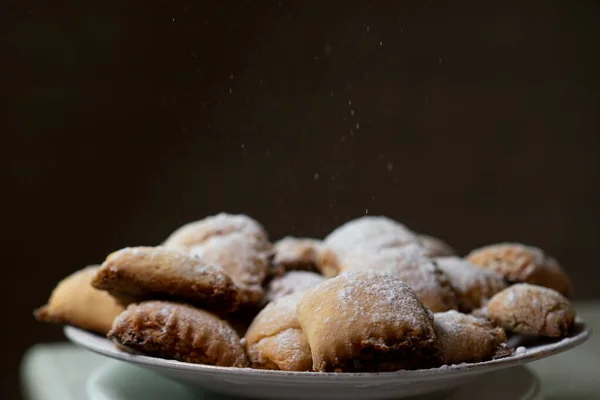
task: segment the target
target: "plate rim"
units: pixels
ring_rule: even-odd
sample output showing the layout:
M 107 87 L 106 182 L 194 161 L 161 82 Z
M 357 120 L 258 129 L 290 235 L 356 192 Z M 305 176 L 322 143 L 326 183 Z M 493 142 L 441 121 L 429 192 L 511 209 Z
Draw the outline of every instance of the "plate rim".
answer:
M 585 321 L 578 317 L 576 322 L 577 330 L 575 335 L 547 344 L 539 345 L 534 349 L 521 354 L 498 359 L 475 363 L 464 363 L 434 368 L 411 370 L 402 370 L 390 372 L 328 372 L 267 370 L 247 368 L 228 367 L 189 363 L 185 362 L 154 357 L 126 352 L 117 348 L 115 344 L 108 339 L 88 331 L 72 326 L 64 326 L 63 331 L 68 340 L 78 346 L 106 357 L 153 368 L 167 369 L 183 372 L 210 373 L 226 373 L 231 376 L 236 375 L 263 377 L 292 377 L 316 379 L 321 378 L 349 379 L 364 378 L 396 378 L 401 377 L 414 380 L 430 379 L 432 374 L 440 377 L 484 373 L 528 363 L 562 353 L 582 344 L 591 336 L 592 329 Z M 107 342 L 111 347 L 107 348 Z

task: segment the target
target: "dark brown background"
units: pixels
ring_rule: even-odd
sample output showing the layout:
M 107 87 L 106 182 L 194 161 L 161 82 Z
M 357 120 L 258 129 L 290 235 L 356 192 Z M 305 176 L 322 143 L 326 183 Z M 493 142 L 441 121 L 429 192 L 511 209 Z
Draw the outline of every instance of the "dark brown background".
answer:
M 491 241 L 514 240 L 538 245 L 562 260 L 573 279 L 579 299 L 596 295 L 599 275 L 595 257 L 599 235 L 598 149 L 600 3 L 594 1 L 482 4 L 475 2 L 449 5 L 384 1 L 279 2 L 174 0 L 141 2 L 20 2 L 17 9 L 6 2 L 9 19 L 3 30 L 5 83 L 8 141 L 2 145 L 4 230 L 8 237 L 3 264 L 2 398 L 16 398 L 20 355 L 33 343 L 64 339 L 59 328 L 34 322 L 30 312 L 45 301 L 57 280 L 86 264 L 100 262 L 109 251 L 128 245 L 157 244 L 181 223 L 223 210 L 248 213 L 264 223 L 274 239 L 286 234 L 322 236 L 346 219 L 366 214 L 388 214 L 415 229 L 443 237 L 462 252 Z

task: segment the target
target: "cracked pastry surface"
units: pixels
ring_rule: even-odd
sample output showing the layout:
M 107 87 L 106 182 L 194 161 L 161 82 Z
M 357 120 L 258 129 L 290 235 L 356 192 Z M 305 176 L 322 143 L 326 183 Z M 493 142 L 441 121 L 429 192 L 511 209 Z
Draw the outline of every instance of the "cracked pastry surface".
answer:
M 107 337 L 123 347 L 147 354 L 151 356 L 193 363 L 232 367 L 248 367 L 248 361 L 240 342 L 240 338 L 229 324 L 211 313 L 195 308 L 189 305 L 164 301 L 149 301 L 129 305 L 126 310 L 117 317 Z
M 462 312 L 468 313 L 485 305 L 490 298 L 494 295 L 507 287 L 503 278 L 495 272 L 476 267 L 467 261 L 458 257 L 440 257 L 435 259 L 437 265 L 446 276 L 457 297 L 459 308 Z
M 274 256 L 272 262 L 275 275 L 279 275 L 288 271 L 295 270 L 312 271 L 314 272 L 319 271 L 318 264 L 318 257 L 321 245 L 321 241 L 316 239 L 306 238 L 298 238 L 288 236 L 276 242 L 273 248 Z
M 124 309 L 111 295 L 104 291 L 98 290 L 91 286 L 91 282 L 100 266 L 89 266 L 70 275 L 58 283 L 46 304 L 34 312 L 35 318 L 41 321 L 65 325 L 71 325 L 105 335 L 110 329 L 114 320 Z
M 439 364 L 440 346 L 433 328 L 433 314 L 420 303 L 411 289 L 399 279 L 388 274 L 372 271 L 362 271 L 345 273 L 323 282 L 306 292 L 299 302 L 297 307 L 298 319 L 310 345 L 313 362 L 313 370 L 331 372 L 390 371 L 433 367 Z
M 317 285 L 328 278 L 314 272 L 304 271 L 291 271 L 282 276 L 275 278 L 269 283 L 265 298 L 269 301 L 273 301 L 290 294 L 299 292 L 303 292 Z
M 323 240 L 323 248 L 319 256 L 318 263 L 323 274 L 329 277 L 337 275 L 340 271 L 340 264 L 343 259 L 359 245 L 365 248 L 372 240 L 385 236 L 388 243 L 387 248 L 392 245 L 397 246 L 412 243 L 419 243 L 416 234 L 403 225 L 389 218 L 381 216 L 364 216 L 345 223 L 334 230 Z
M 403 281 L 413 290 L 420 301 L 434 312 L 439 312 L 458 308 L 456 296 L 443 272 L 437 266 L 434 261 L 426 256 L 423 248 L 415 244 L 410 244 L 402 247 L 383 248 L 377 251 L 364 250 L 359 247 L 345 258 L 340 267 L 342 272 L 371 270 L 389 273 Z
M 472 251 L 465 259 L 477 266 L 491 270 L 501 275 L 510 283 L 528 283 L 553 289 L 568 297 L 571 293 L 571 284 L 570 280 L 556 259 L 548 256 L 539 248 L 516 243 L 502 243 L 485 246 Z
M 245 340 L 246 351 L 253 368 L 293 371 L 309 371 L 312 367 L 312 357 L 307 338 L 298 321 L 296 309 L 298 302 L 302 297 L 304 293 L 298 292 L 280 298 L 270 303 L 257 315 L 246 333 Z
M 183 254 L 179 252 L 161 247 L 134 247 L 121 249 L 109 255 L 92 280 L 92 284 L 95 288 L 107 291 L 120 300 L 123 304 L 155 298 L 182 299 L 192 303 L 223 310 L 235 310 L 239 303 L 239 290 L 230 277 L 221 267 L 214 265 L 207 265 L 200 260 Z
M 555 290 L 529 284 L 516 284 L 496 294 L 488 303 L 485 311 L 491 321 L 509 331 L 524 334 L 551 337 L 566 337 L 573 327 L 576 313 L 569 300 Z
M 466 362 L 478 362 L 490 360 L 500 352 L 509 352 L 505 345 L 507 337 L 503 329 L 493 325 L 486 320 L 452 310 L 446 312 L 434 314 L 434 325 L 436 334 L 441 344 L 443 351 L 443 360 L 448 365 Z

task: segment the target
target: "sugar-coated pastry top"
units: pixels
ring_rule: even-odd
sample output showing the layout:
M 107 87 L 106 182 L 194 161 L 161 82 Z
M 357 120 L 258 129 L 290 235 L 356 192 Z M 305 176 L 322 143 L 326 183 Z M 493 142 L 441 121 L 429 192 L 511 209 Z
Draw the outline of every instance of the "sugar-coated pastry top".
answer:
M 511 352 L 506 349 L 505 343 L 507 338 L 503 329 L 493 325 L 487 320 L 452 310 L 441 313 L 434 314 L 434 324 L 436 333 L 443 349 L 443 359 L 446 364 L 456 364 L 466 362 L 479 362 L 488 360 L 499 354 L 499 350 L 508 354 Z
M 266 231 L 260 223 L 246 215 L 241 214 L 237 215 L 225 213 L 220 213 L 216 215 L 207 217 L 198 221 L 188 223 L 179 228 L 171 234 L 163 244 L 164 247 L 185 252 L 191 247 L 202 243 L 213 236 L 221 236 L 228 235 L 232 233 L 240 233 L 250 240 L 254 240 L 265 248 L 269 247 L 268 236 Z
M 244 235 L 238 232 L 227 235 L 219 235 L 211 237 L 202 242 L 189 248 L 189 253 L 205 265 L 218 265 L 231 277 L 233 281 L 240 289 L 240 302 L 257 304 L 263 296 L 262 284 L 268 269 L 268 261 L 266 252 L 261 251 L 255 242 L 247 239 Z
M 563 295 L 552 289 L 529 284 L 516 284 L 505 289 L 492 297 L 486 307 L 487 315 L 493 322 L 509 331 L 531 335 L 554 337 L 566 336 L 573 327 L 575 318 L 575 311 L 569 301 Z
M 465 259 L 477 266 L 491 270 L 503 276 L 508 282 L 513 283 L 523 282 L 551 288 L 568 297 L 571 295 L 571 284 L 570 280 L 557 261 L 553 258 L 548 256 L 539 248 L 516 243 L 500 243 L 486 246 L 472 251 Z
M 317 285 L 326 279 L 324 276 L 310 271 L 291 271 L 282 276 L 274 278 L 269 284 L 266 294 L 266 300 L 271 301 L 276 300 L 287 295 L 298 292 L 303 292 Z
M 394 237 L 398 242 L 409 243 L 417 243 L 418 241 L 416 234 L 403 225 L 391 219 L 381 216 L 364 216 L 348 222 L 335 229 L 325 238 L 324 243 L 326 246 L 340 253 L 346 253 L 354 250 L 356 246 L 363 245 L 370 240 L 382 236 Z
M 364 248 L 395 247 L 410 243 L 419 243 L 416 234 L 403 225 L 391 219 L 381 216 L 364 216 L 345 223 L 330 233 L 325 239 L 323 243 L 323 248 L 319 256 L 319 265 L 323 274 L 327 276 L 335 276 L 339 272 L 339 264 L 345 257 L 349 253 L 356 250 L 358 246 Z
M 410 244 L 405 246 L 385 248 L 374 251 L 369 249 L 365 250 L 359 246 L 345 257 L 340 269 L 345 272 L 367 270 L 386 272 L 400 279 L 414 291 L 419 299 L 434 312 L 439 312 L 457 308 L 457 303 L 455 294 L 451 288 L 445 275 L 439 269 L 432 259 L 426 256 L 424 249 L 418 244 Z
M 459 307 L 462 312 L 470 312 L 485 305 L 492 296 L 502 290 L 507 286 L 503 278 L 498 274 L 490 270 L 482 269 L 459 257 L 440 257 L 435 259 L 438 266 L 447 277 L 457 297 Z
M 327 280 L 308 290 L 298 304 L 298 318 L 310 344 L 313 360 L 313 368 L 318 371 L 393 370 L 404 368 L 415 368 L 429 366 L 437 362 L 439 349 L 433 328 L 433 317 L 430 311 L 418 301 L 413 291 L 399 279 L 385 273 L 370 271 L 344 273 L 335 278 Z M 403 347 L 409 345 L 412 350 L 411 354 Z

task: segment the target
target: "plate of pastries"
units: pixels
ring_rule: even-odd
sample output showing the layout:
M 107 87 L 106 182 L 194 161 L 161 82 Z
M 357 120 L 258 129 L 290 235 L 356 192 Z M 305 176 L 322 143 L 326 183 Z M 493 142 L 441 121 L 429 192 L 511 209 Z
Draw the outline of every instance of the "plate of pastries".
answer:
M 535 246 L 509 242 L 480 246 L 461 258 L 445 241 L 413 231 L 401 223 L 385 216 L 365 216 L 346 222 L 321 239 L 285 237 L 273 243 L 264 227 L 250 216 L 222 213 L 180 226 L 159 245 L 121 248 L 108 255 L 102 264 L 85 267 L 59 282 L 45 305 L 33 312 L 37 320 L 65 325 L 65 335 L 75 343 L 97 353 L 149 369 L 176 380 L 213 392 L 253 397 L 294 399 L 320 397 L 352 399 L 405 398 L 445 393 L 491 371 L 517 366 L 565 351 L 584 342 L 591 332 L 570 303 L 572 285 L 560 262 Z

